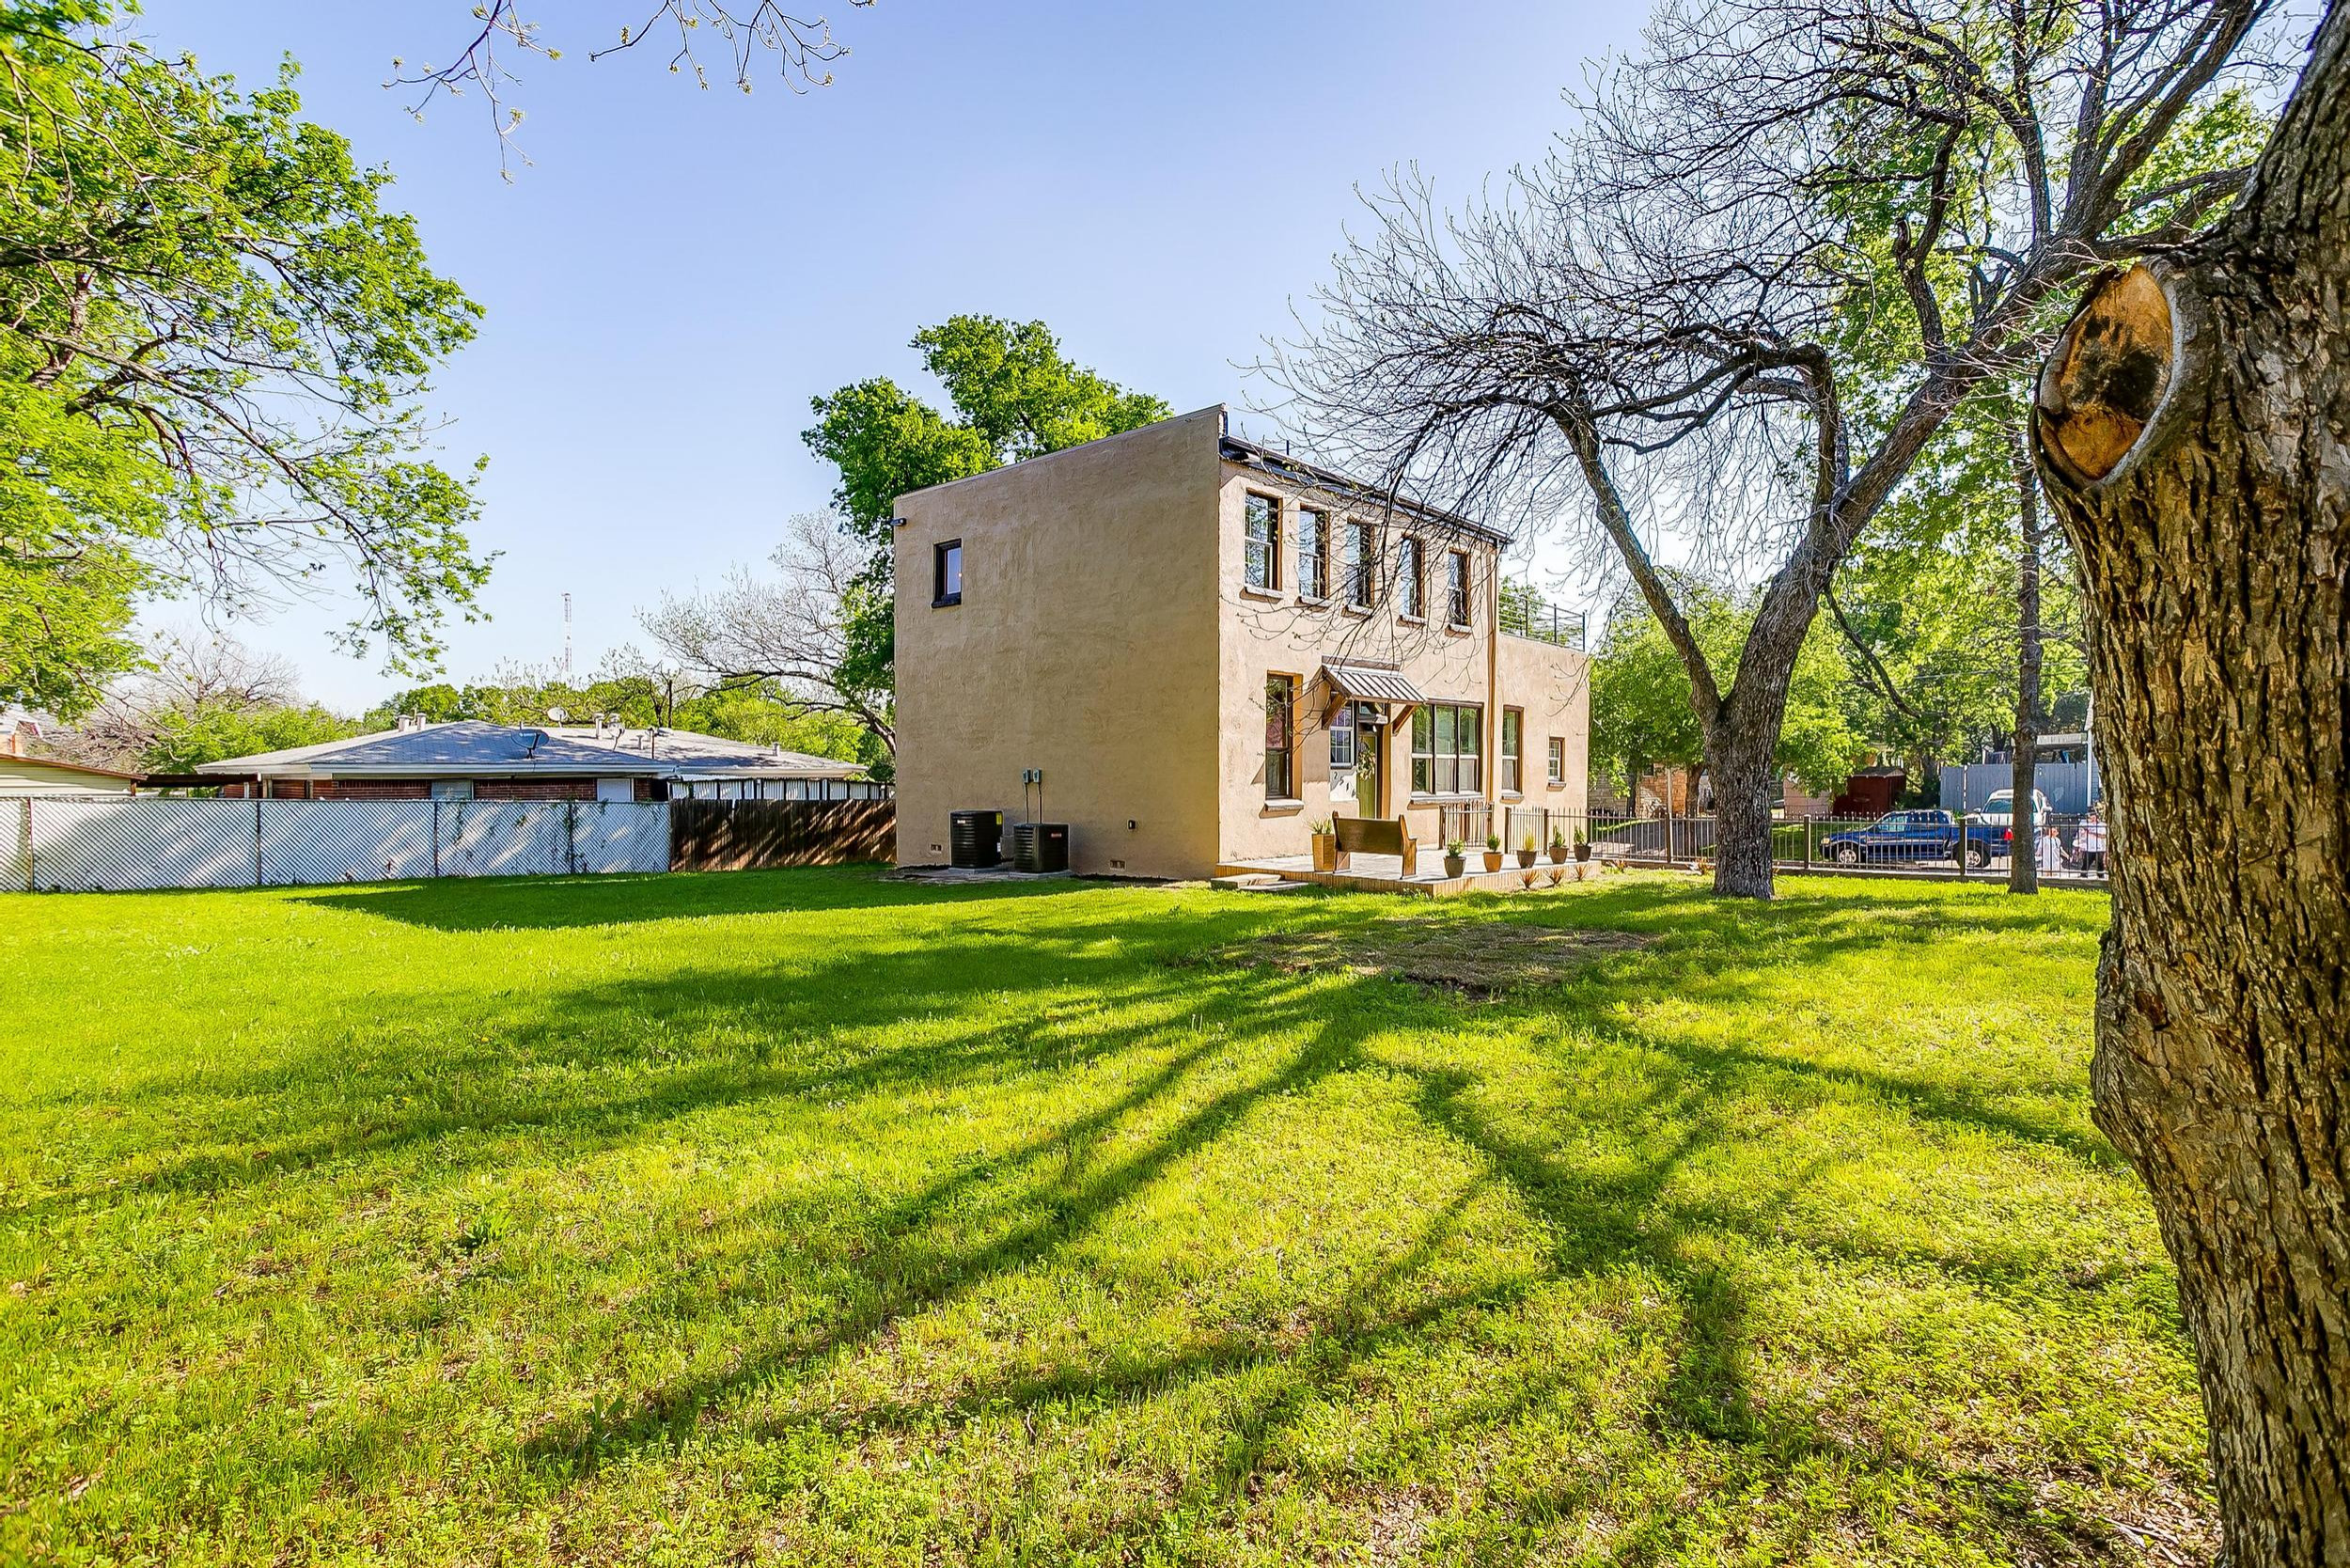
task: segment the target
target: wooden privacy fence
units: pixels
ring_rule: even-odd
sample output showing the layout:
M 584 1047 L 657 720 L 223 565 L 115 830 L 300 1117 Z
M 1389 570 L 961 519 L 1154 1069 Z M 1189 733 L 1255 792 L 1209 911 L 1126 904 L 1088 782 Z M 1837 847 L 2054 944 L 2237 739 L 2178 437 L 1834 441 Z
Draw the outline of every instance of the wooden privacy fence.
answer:
M 795 801 L 742 800 L 732 801 L 671 800 L 670 866 L 676 870 L 727 870 L 890 860 L 894 853 L 895 804 L 889 800 Z

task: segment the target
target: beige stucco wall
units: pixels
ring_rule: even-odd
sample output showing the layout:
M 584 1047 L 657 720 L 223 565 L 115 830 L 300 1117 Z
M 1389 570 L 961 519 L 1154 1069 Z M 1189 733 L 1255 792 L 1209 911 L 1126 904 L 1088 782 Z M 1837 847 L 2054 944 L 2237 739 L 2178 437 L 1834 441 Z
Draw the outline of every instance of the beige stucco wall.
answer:
M 1392 663 L 1412 684 L 1434 699 L 1480 703 L 1490 706 L 1495 551 L 1490 544 L 1426 524 L 1387 521 L 1336 495 L 1233 463 L 1224 463 L 1219 506 L 1219 684 L 1221 860 L 1307 853 L 1309 823 L 1327 815 L 1408 815 L 1418 837 L 1433 842 L 1437 831 L 1437 808 L 1410 805 L 1410 724 L 1390 727 L 1386 739 L 1385 810 L 1365 800 L 1334 805 L 1329 776 L 1327 717 L 1335 701 L 1327 684 L 1315 679 L 1325 659 Z M 1307 505 L 1327 512 L 1334 537 L 1355 517 L 1374 523 L 1383 583 L 1367 616 L 1344 607 L 1334 542 L 1331 603 L 1316 604 L 1296 592 L 1295 519 Z M 1300 787 L 1295 807 L 1267 802 L 1263 696 L 1267 675 L 1278 672 L 1296 676 L 1301 698 L 1296 726 Z M 1281 588 L 1271 596 L 1246 588 L 1245 499 L 1251 491 L 1282 502 Z M 1434 613 L 1418 625 L 1401 617 L 1391 585 L 1400 542 L 1407 533 L 1421 538 L 1426 554 L 1427 607 Z M 1470 632 L 1454 632 L 1444 621 L 1444 556 L 1454 547 L 1470 551 L 1473 608 Z
M 950 810 L 998 808 L 1019 821 L 1024 769 L 1044 770 L 1043 819 L 1070 824 L 1072 868 L 1084 873 L 1200 876 L 1214 861 L 1216 830 L 1215 498 L 1222 411 L 1214 408 L 901 498 L 896 542 L 898 860 L 904 865 L 946 862 Z M 963 603 L 931 607 L 933 544 L 963 540 Z
M 1588 760 L 1590 709 L 1590 660 L 1587 654 L 1536 640 L 1504 635 L 1496 640 L 1500 704 L 1523 709 L 1522 805 L 1584 819 L 1588 809 Z M 1555 787 L 1547 781 L 1548 739 L 1556 734 L 1565 740 L 1563 779 Z M 1585 824 L 1579 820 L 1566 826 L 1570 834 Z

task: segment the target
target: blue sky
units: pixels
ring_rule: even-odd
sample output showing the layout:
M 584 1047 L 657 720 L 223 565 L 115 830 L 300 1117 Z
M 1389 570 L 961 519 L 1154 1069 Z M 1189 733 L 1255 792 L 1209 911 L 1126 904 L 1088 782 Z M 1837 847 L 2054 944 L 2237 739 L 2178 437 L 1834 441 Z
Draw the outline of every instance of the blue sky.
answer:
M 1185 409 L 1271 395 L 1239 369 L 1324 276 L 1363 184 L 1411 160 L 1456 196 L 1546 147 L 1590 57 L 1633 47 L 1644 7 L 1477 0 L 1438 8 L 1373 0 L 1161 5 L 886 0 L 868 10 L 833 3 L 837 35 L 853 48 L 829 88 L 796 98 L 766 72 L 748 98 L 723 84 L 705 94 L 645 52 L 588 63 L 586 50 L 649 8 L 628 0 L 540 0 L 532 7 L 565 59 L 520 62 L 523 165 L 507 183 L 479 100 L 436 105 L 420 126 L 381 84 L 394 56 L 442 63 L 472 31 L 467 0 L 149 0 L 141 33 L 255 83 L 289 53 L 303 64 L 306 111 L 398 175 L 391 199 L 417 216 L 432 261 L 486 307 L 480 337 L 438 379 L 448 458 L 491 457 L 477 544 L 503 552 L 483 602 L 494 619 L 452 629 L 448 672 L 463 680 L 506 660 L 545 664 L 560 651 L 560 595 L 573 594 L 577 666 L 634 639 L 636 608 L 767 554 L 787 516 L 824 505 L 833 478 L 800 444 L 811 396 L 877 372 L 925 387 L 906 343 L 916 329 L 962 310 L 1047 321 L 1077 361 Z M 398 683 L 326 645 L 349 605 L 294 605 L 235 635 L 296 661 L 313 696 L 355 711 Z

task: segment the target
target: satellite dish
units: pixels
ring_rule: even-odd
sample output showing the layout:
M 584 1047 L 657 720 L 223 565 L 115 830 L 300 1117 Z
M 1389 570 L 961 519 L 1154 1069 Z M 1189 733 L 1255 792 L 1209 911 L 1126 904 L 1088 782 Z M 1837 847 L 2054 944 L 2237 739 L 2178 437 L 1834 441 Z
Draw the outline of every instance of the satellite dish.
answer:
M 552 706 L 547 711 L 547 715 L 554 724 L 562 725 L 566 720 L 568 715 L 565 709 L 559 706 Z

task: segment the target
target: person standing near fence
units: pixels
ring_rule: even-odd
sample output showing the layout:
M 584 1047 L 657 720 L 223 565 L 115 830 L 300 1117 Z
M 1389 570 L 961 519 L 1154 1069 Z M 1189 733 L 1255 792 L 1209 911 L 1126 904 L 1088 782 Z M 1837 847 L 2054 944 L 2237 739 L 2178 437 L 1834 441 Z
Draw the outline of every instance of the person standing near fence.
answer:
M 2064 869 L 2065 850 L 2060 832 L 2054 823 L 2044 822 L 2039 827 L 2035 839 L 2035 854 L 2039 870 L 2044 873 L 2060 872 Z
M 2092 805 L 2076 831 L 2076 847 L 2080 858 L 2080 868 L 2085 874 L 2105 874 L 2107 870 L 2107 827 L 2097 806 Z

